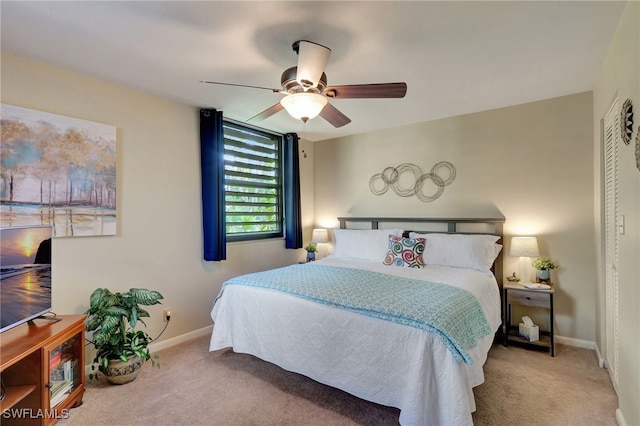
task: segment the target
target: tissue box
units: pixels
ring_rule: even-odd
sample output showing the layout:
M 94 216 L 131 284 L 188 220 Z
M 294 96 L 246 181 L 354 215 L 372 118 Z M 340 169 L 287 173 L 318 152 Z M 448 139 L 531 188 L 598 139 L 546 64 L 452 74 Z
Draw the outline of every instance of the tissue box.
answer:
M 531 326 L 528 326 L 520 322 L 519 327 L 519 335 L 521 339 L 530 342 L 539 341 L 539 327 L 535 325 Z

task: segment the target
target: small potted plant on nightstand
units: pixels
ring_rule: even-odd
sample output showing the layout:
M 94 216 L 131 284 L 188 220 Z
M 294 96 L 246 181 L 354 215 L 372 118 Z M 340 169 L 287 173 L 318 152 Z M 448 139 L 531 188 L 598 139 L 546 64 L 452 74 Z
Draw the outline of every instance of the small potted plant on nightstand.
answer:
M 90 297 L 90 308 L 85 312 L 88 316 L 86 324 L 86 330 L 93 333 L 91 342 L 97 351 L 93 361 L 92 370 L 96 368 L 105 375 L 108 381 L 114 384 L 124 384 L 133 381 L 143 363 L 151 358 L 148 345 L 153 339 L 144 331 L 134 329 L 139 322 L 147 326 L 141 319 L 150 317 L 149 313 L 140 306 L 158 305 L 163 297 L 159 292 L 145 289 L 133 288 L 124 293 L 113 293 L 105 288 L 97 288 Z M 88 375 L 90 379 L 98 377 L 97 373 Z M 152 364 L 157 365 L 153 359 Z
M 304 248 L 307 252 L 307 262 L 314 261 L 315 259 L 315 254 L 317 251 L 317 245 L 314 243 L 308 243 Z
M 550 280 L 550 270 L 556 268 L 556 264 L 548 257 L 538 257 L 532 261 L 532 265 L 536 270 L 536 276 L 538 280 L 542 282 L 542 281 L 547 282 Z

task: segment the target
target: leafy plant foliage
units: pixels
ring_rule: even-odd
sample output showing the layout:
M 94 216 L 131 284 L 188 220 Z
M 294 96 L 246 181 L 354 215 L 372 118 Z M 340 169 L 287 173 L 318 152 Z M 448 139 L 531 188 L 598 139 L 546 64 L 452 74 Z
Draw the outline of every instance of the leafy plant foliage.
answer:
M 140 306 L 158 305 L 163 297 L 159 292 L 147 289 L 131 288 L 128 292 L 122 293 L 118 292 L 114 293 L 105 288 L 97 288 L 90 297 L 90 306 L 86 313 L 88 317 L 85 328 L 89 332 L 94 332 L 91 342 L 95 347 L 97 352 L 93 361 L 100 371 L 104 372 L 108 366 L 110 360 L 119 359 L 126 362 L 130 356 L 137 356 L 146 361 L 152 358 L 147 345 L 153 340 L 145 331 L 134 329 L 139 322 L 146 326 L 142 318 L 150 317 L 149 312 Z M 90 374 L 89 378 L 97 378 L 97 375 Z M 151 360 L 153 365 L 157 364 L 155 360 Z
M 548 270 L 556 268 L 555 264 L 550 258 L 546 257 L 538 257 L 532 261 L 532 265 L 535 269 L 540 270 Z

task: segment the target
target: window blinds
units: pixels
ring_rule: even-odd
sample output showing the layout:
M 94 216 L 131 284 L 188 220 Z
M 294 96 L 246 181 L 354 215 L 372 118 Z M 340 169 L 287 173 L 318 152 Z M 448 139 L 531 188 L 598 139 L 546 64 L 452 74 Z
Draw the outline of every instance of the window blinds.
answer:
M 253 239 L 258 235 L 266 237 L 282 236 L 282 216 L 281 137 L 253 129 L 237 126 L 232 123 L 225 122 L 224 127 L 225 202 L 226 206 L 226 227 L 227 237 L 231 240 L 243 239 L 242 236 Z

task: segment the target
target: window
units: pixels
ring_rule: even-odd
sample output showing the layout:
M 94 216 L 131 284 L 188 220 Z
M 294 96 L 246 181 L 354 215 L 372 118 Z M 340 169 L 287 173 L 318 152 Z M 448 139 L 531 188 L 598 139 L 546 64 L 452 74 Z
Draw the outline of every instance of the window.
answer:
M 227 241 L 251 240 L 284 236 L 283 235 L 282 136 L 261 131 L 225 121 L 223 126 L 224 136 L 225 203 L 226 225 Z

